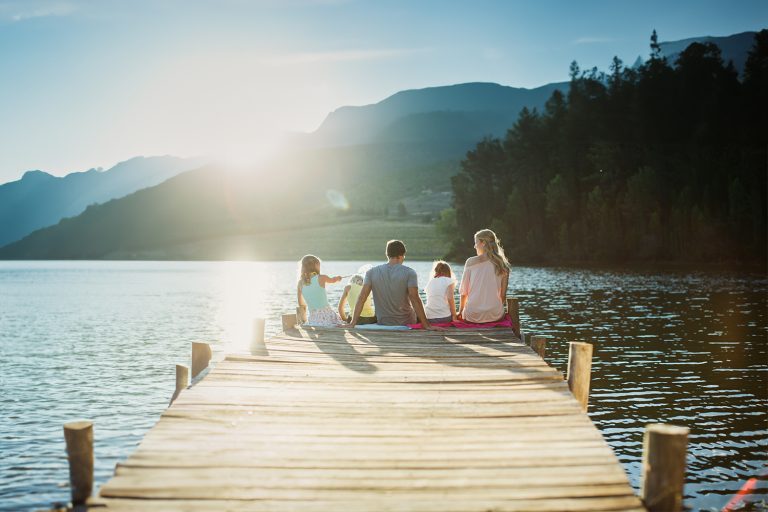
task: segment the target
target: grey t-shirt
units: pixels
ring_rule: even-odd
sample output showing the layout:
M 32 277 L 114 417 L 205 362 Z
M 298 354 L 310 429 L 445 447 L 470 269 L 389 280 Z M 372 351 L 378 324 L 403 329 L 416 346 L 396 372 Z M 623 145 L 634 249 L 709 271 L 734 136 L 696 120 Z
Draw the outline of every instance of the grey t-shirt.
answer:
M 364 284 L 370 284 L 372 288 L 373 299 L 378 324 L 385 325 L 400 325 L 413 324 L 417 323 L 417 317 L 408 297 L 408 287 L 418 287 L 416 272 L 411 268 L 401 264 L 390 264 L 386 263 L 372 268 L 366 272 Z

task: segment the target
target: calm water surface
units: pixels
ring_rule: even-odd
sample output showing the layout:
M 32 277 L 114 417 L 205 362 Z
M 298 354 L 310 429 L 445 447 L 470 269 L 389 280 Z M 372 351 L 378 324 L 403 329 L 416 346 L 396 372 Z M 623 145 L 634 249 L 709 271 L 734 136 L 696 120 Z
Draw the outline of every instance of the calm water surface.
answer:
M 69 501 L 68 476 L 62 429 L 64 422 L 86 417 L 95 421 L 96 482 L 100 485 L 110 477 L 116 463 L 127 458 L 166 407 L 174 386 L 174 364 L 188 362 L 191 341 L 213 341 L 220 352 L 246 345 L 252 318 L 266 315 L 270 334 L 278 331 L 280 313 L 294 309 L 296 263 L 174 262 L 0 262 L 0 509 L 31 510 Z M 719 510 L 747 479 L 765 473 L 768 447 L 768 367 L 765 277 L 719 273 L 633 273 L 591 270 L 516 268 L 510 281 L 510 293 L 520 297 L 523 330 L 549 336 L 547 360 L 558 369 L 565 370 L 568 340 L 595 343 L 590 414 L 621 460 L 633 486 L 638 489 L 643 428 L 647 423 L 668 422 L 691 427 L 685 504 L 692 510 Z M 366 262 L 324 262 L 324 273 L 349 274 Z M 764 479 L 746 510 L 765 510 L 768 496 Z M 430 263 L 408 262 L 417 271 L 422 285 L 427 281 Z M 330 300 L 337 301 L 342 286 L 329 287 Z

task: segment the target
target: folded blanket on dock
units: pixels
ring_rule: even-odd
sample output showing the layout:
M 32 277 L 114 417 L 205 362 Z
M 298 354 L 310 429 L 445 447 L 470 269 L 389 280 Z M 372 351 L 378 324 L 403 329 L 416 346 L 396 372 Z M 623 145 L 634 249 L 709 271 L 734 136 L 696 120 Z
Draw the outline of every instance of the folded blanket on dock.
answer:
M 485 328 L 500 327 L 513 328 L 512 322 L 509 316 L 507 315 L 499 321 L 484 323 L 475 323 L 463 321 L 457 321 L 442 323 L 434 323 L 431 325 L 438 327 L 442 327 L 464 329 L 470 329 Z M 411 324 L 407 326 L 412 329 L 421 329 L 422 327 L 420 323 L 418 324 Z
M 362 325 L 356 325 L 354 329 L 363 330 L 377 330 L 396 331 L 409 330 L 409 326 L 391 325 L 367 324 Z

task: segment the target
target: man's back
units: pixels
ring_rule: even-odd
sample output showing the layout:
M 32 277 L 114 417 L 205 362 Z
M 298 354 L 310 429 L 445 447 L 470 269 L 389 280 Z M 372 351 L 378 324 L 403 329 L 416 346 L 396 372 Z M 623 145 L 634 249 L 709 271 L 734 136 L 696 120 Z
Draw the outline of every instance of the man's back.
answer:
M 408 297 L 408 287 L 418 287 L 417 276 L 414 270 L 404 265 L 387 263 L 372 268 L 365 274 L 365 285 L 371 285 L 378 324 L 384 325 L 400 325 L 413 324 L 417 322 L 417 317 Z

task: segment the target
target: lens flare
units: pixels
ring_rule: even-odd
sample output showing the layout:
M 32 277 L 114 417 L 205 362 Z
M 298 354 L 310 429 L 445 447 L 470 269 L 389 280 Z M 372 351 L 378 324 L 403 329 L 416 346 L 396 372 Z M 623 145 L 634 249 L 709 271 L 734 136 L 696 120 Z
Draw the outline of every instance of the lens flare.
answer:
M 345 211 L 349 209 L 349 204 L 346 198 L 342 192 L 332 189 L 326 190 L 326 197 L 329 202 L 334 208 Z

